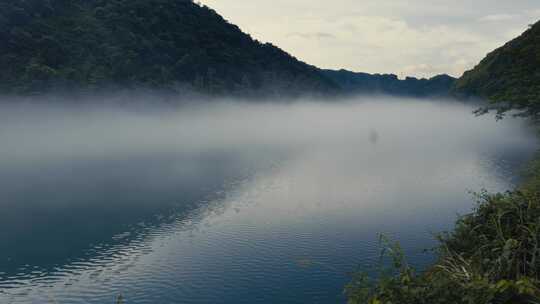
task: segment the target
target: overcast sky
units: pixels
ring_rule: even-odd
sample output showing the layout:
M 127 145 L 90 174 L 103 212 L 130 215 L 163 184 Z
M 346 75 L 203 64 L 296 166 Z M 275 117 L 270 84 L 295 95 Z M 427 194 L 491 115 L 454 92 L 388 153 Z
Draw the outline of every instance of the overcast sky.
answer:
M 540 0 L 342 0 L 201 0 L 203 4 L 210 6 L 232 23 L 236 24 L 255 38 L 265 42 L 271 42 L 302 60 L 320 67 L 337 69 L 341 68 L 372 73 L 395 73 L 402 77 L 406 75 L 429 77 L 443 72 L 459 77 L 465 70 L 471 68 L 490 51 L 523 32 L 528 25 L 540 19 Z

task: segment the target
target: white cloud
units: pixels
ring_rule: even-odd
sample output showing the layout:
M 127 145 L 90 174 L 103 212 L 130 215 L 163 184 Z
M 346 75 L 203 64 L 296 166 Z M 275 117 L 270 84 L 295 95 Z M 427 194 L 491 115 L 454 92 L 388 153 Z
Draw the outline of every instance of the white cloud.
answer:
M 289 34 L 288 33 L 287 37 L 295 37 L 305 39 L 330 39 L 337 38 L 332 34 L 322 32 L 306 33 L 294 32 Z
M 536 10 L 527 11 L 527 15 L 528 15 L 533 18 L 538 19 L 540 19 L 540 9 L 536 9 Z
M 490 15 L 484 16 L 479 19 L 479 21 L 484 22 L 499 22 L 511 20 L 515 19 L 519 17 L 519 15 L 511 14 L 493 14 L 495 15 Z
M 384 0 L 277 0 L 270 1 L 256 0 L 202 0 L 207 4 L 261 41 L 269 41 L 302 60 L 324 68 L 340 68 L 373 73 L 395 73 L 401 75 L 408 73 L 413 76 L 428 77 L 443 73 L 459 76 L 466 70 L 471 68 L 489 52 L 521 33 L 532 23 L 540 18 L 540 3 L 536 0 L 497 1 L 487 0 L 457 0 L 450 2 L 443 0 L 410 0 L 406 1 Z

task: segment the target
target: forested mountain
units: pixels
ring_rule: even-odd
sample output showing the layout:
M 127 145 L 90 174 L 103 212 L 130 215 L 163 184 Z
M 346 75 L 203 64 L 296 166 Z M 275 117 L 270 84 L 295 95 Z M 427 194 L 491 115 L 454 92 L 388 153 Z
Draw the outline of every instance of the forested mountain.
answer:
M 420 97 L 447 96 L 456 79 L 448 75 L 439 75 L 429 79 L 420 79 L 408 77 L 404 80 L 400 80 L 395 74 L 377 74 L 357 73 L 345 70 L 323 70 L 324 75 L 336 82 L 344 91 L 350 94 L 385 94 L 399 96 Z
M 473 69 L 465 73 L 456 83 L 454 91 L 461 95 L 477 95 L 490 99 L 494 108 L 503 113 L 511 109 L 522 111 L 522 114 L 538 119 L 540 115 L 540 22 L 537 22 L 519 37 L 492 52 Z
M 39 93 L 59 89 L 78 89 L 89 90 L 114 87 L 143 87 L 168 89 L 176 91 L 193 90 L 209 94 L 250 94 L 291 95 L 305 93 L 325 93 L 337 91 L 337 86 L 317 69 L 300 61 L 271 44 L 262 44 L 241 31 L 238 27 L 229 23 L 211 9 L 188 0 L 5 0 L 0 2 L 0 89 L 1 93 Z

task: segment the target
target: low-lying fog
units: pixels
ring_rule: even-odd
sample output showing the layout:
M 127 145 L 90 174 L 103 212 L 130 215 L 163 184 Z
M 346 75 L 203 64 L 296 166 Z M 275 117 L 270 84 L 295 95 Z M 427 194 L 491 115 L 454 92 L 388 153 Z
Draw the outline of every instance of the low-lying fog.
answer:
M 498 122 L 491 116 L 474 117 L 474 107 L 450 101 L 374 98 L 365 97 L 341 102 L 247 103 L 226 101 L 178 106 L 115 106 L 65 105 L 40 102 L 0 105 L 0 302 L 29 303 L 52 293 L 60 303 L 67 298 L 69 303 L 100 303 L 121 292 L 133 303 L 166 302 L 166 297 L 183 299 L 183 303 L 230 303 L 276 302 L 301 303 L 339 299 L 347 272 L 355 269 L 355 264 L 368 265 L 375 260 L 377 233 L 386 232 L 397 237 L 414 257 L 433 244 L 430 233 L 451 227 L 457 212 L 467 212 L 474 205 L 467 190 L 505 191 L 517 180 L 515 169 L 533 154 L 538 142 L 523 122 L 509 118 Z M 416 257 L 415 262 L 420 266 L 430 257 Z M 171 281 L 189 285 L 175 289 Z M 86 261 L 83 266 L 72 266 L 77 261 Z M 118 266 L 130 259 L 129 267 Z

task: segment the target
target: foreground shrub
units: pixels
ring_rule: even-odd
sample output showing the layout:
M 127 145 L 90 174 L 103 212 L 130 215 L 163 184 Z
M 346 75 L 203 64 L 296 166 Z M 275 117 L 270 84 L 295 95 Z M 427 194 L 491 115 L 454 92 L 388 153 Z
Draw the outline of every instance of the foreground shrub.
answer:
M 389 242 L 385 237 L 381 238 L 383 246 L 382 257 L 386 256 L 392 258 L 391 266 L 379 271 L 379 277 L 374 280 L 361 273 L 355 275 L 345 290 L 351 304 L 395 304 L 408 303 L 412 304 L 463 303 L 471 304 L 506 303 L 540 303 L 540 197 L 535 184 L 528 183 L 517 191 L 500 194 L 481 193 L 477 195 L 478 205 L 472 214 L 460 218 L 454 231 L 439 236 L 440 245 L 437 250 L 438 262 L 425 272 L 418 274 L 412 267 L 408 266 L 398 244 Z

